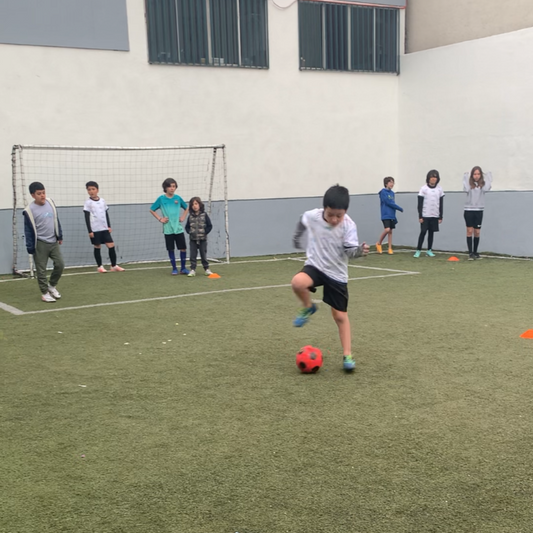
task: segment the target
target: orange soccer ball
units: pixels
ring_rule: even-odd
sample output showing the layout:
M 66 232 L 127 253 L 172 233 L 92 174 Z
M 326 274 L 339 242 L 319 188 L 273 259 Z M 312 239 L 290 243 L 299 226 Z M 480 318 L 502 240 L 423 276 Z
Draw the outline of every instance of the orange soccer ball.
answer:
M 315 373 L 319 370 L 323 363 L 323 358 L 321 350 L 312 346 L 308 345 L 300 349 L 296 356 L 296 364 L 302 373 Z

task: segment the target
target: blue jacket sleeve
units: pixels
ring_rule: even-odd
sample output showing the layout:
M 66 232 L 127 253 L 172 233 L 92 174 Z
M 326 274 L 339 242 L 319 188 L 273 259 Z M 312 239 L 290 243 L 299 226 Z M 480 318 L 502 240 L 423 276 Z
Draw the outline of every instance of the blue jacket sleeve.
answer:
M 33 255 L 35 251 L 36 240 L 34 230 L 28 215 L 24 212 L 23 214 L 24 218 L 24 225 L 25 241 L 26 247 L 28 254 Z
M 390 199 L 388 194 L 384 193 L 385 194 L 381 193 L 380 194 L 381 201 L 390 207 L 401 212 L 403 212 L 403 208 L 402 208 Z
M 58 229 L 59 235 L 57 236 L 58 240 L 59 241 L 63 241 L 63 236 L 62 227 L 58 216 L 57 221 L 58 225 Z

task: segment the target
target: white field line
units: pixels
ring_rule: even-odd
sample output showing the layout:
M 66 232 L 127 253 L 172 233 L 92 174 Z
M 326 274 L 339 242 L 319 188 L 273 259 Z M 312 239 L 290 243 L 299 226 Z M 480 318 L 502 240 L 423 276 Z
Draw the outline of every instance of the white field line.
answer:
M 400 273 L 409 274 L 418 274 L 421 272 L 414 271 L 410 271 L 400 270 L 385 268 L 374 267 L 355 265 L 347 265 L 351 268 L 356 268 L 383 271 Z
M 279 258 L 260 260 L 237 261 L 233 261 L 229 263 L 216 263 L 216 267 L 227 265 L 242 264 L 251 263 L 274 262 L 293 260 L 298 258 Z M 128 268 L 126 265 L 126 271 L 140 271 L 164 269 L 169 269 L 170 265 L 160 265 L 162 266 L 142 267 L 138 267 Z M 87 272 L 71 272 L 63 273 L 62 277 L 85 275 L 96 275 L 94 274 L 103 275 L 95 270 L 92 270 Z M 26 280 L 31 278 L 14 278 L 1 280 L 0 283 Z M 79 267 L 83 269 L 88 267 Z M 106 272 L 111 274 L 113 272 Z
M 217 263 L 217 266 L 252 263 L 288 261 L 288 260 L 299 261 L 305 261 L 305 258 L 293 257 L 286 258 L 279 258 L 260 260 L 232 261 L 229 263 Z M 485 255 L 481 254 L 482 258 L 503 260 L 526 261 L 533 261 L 532 257 L 530 258 L 509 256 Z M 167 264 L 166 266 L 126 268 L 127 271 L 135 271 L 150 270 L 165 269 L 169 268 Z M 64 273 L 61 277 L 72 276 L 101 274 L 95 271 L 91 271 L 89 272 L 82 272 Z M 370 267 L 355 265 L 348 265 L 353 268 L 362 268 L 380 270 L 395 272 L 409 272 L 411 271 L 401 271 L 390 269 L 381 269 L 377 267 Z M 434 251 L 434 254 L 466 256 L 469 254 L 462 252 L 444 252 Z M 30 278 L 12 278 L 0 280 L 0 283 L 18 281 L 23 281 Z M 395 253 L 413 253 L 413 250 L 409 249 L 395 249 Z M 378 255 L 377 252 L 369 252 L 369 254 Z M 419 272 L 411 272 L 415 274 Z
M 259 260 L 232 261 L 229 263 L 217 263 L 217 266 L 252 263 L 271 262 L 287 261 L 291 260 L 296 261 L 305 261 L 305 258 L 299 257 L 288 257 L 286 258 L 278 258 Z M 481 254 L 481 258 L 520 261 L 533 261 L 533 259 L 529 258 L 508 256 L 501 256 L 485 255 Z M 127 271 L 140 271 L 147 270 L 168 269 L 168 265 L 163 266 L 151 267 L 142 267 L 126 268 Z M 398 270 L 356 265 L 348 265 L 352 268 L 362 268 L 395 272 L 411 272 Z M 64 273 L 61 277 L 72 276 L 101 274 L 95 271 L 88 272 L 80 272 Z M 469 254 L 462 252 L 444 252 L 434 251 L 434 254 L 467 256 Z M 0 283 L 26 280 L 30 278 L 13 278 L 0 280 Z M 395 249 L 395 253 L 413 253 L 412 249 Z M 369 254 L 378 255 L 377 252 L 370 252 Z
M 79 306 L 66 307 L 62 308 L 52 307 L 41 310 L 24 312 L 9 306 L 11 310 L 3 307 L 0 302 L 0 308 L 17 315 L 26 315 L 39 314 L 53 312 L 77 310 L 109 306 L 129 304 L 157 301 L 170 300 L 180 298 L 201 296 L 237 292 L 258 290 L 284 288 L 292 286 L 290 284 L 283 284 L 279 285 L 274 285 L 254 287 L 246 287 L 231 289 L 226 289 L 193 293 L 134 300 L 113 302 L 109 302 Z M 367 276 L 355 278 L 349 278 L 349 281 L 353 281 L 409 275 L 418 274 L 418 272 L 403 272 L 397 273 L 373 276 Z
M 393 272 L 405 274 L 418 274 L 419 272 L 414 271 L 410 271 L 391 269 L 387 268 L 373 267 L 361 265 L 355 265 L 349 264 L 348 267 L 353 268 L 365 269 L 383 271 L 389 272 Z M 290 258 L 291 260 L 304 262 L 307 259 L 303 258 Z
M 4 309 L 3 310 L 15 315 L 21 315 L 25 314 L 24 312 L 14 307 L 9 305 L 2 302 L 0 302 L 0 309 Z
M 533 258 L 529 257 L 520 257 L 509 255 L 490 255 L 480 254 L 480 258 L 493 259 L 503 260 L 524 261 L 533 261 Z M 440 255 L 448 255 L 463 256 L 467 257 L 470 253 L 466 252 L 440 251 L 433 250 L 433 253 Z M 394 248 L 394 253 L 409 253 L 413 254 L 416 249 L 406 249 Z M 375 251 L 371 251 L 368 255 L 387 255 L 387 253 L 379 254 Z

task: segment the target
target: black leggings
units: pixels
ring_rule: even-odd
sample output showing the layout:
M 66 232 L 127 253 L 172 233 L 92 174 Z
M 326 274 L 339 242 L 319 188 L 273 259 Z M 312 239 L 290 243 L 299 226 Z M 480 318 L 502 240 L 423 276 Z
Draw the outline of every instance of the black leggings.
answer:
M 424 240 L 426 235 L 426 231 L 428 234 L 428 249 L 431 250 L 433 245 L 434 233 L 435 232 L 431 229 L 422 229 L 420 233 L 418 241 L 417 250 L 421 250 L 423 245 Z

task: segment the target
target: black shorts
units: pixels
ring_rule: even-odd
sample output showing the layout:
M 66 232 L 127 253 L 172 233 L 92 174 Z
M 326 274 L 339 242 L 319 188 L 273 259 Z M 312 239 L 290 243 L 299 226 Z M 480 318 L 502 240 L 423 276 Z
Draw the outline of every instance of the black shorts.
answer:
M 348 302 L 348 294 L 347 283 L 342 283 L 332 279 L 324 274 L 316 268 L 310 265 L 305 265 L 301 271 L 307 274 L 313 280 L 313 287 L 323 286 L 323 301 L 334 309 L 343 312 L 347 312 Z
M 439 230 L 439 219 L 435 217 L 431 217 L 427 218 L 423 218 L 423 222 L 421 224 L 421 231 L 427 231 L 438 232 Z
M 165 237 L 166 249 L 169 251 L 173 251 L 175 248 L 175 243 L 178 250 L 186 250 L 186 243 L 184 233 L 180 233 L 178 234 L 165 234 L 164 237 Z
M 395 228 L 397 223 L 397 220 L 395 219 L 384 219 L 383 221 L 382 219 L 383 227 L 386 228 L 390 228 L 391 230 Z
M 112 243 L 114 242 L 109 231 L 110 230 L 105 230 L 101 231 L 93 232 L 94 237 L 92 238 L 91 239 L 91 243 L 95 246 L 99 246 L 102 244 Z
M 480 229 L 482 224 L 483 215 L 483 211 L 479 210 L 480 211 L 472 211 L 464 210 L 464 218 L 466 223 L 466 227 L 471 227 L 476 229 Z

